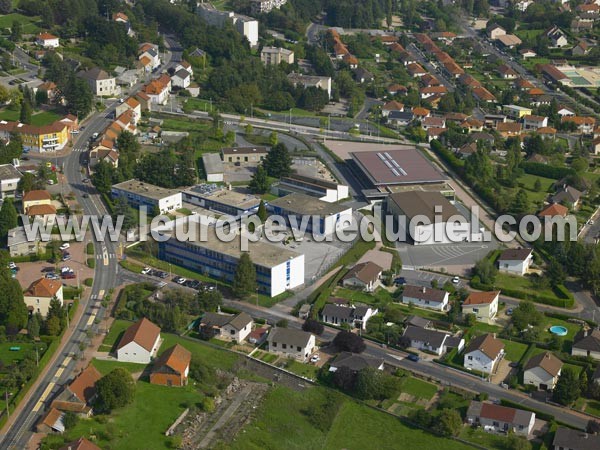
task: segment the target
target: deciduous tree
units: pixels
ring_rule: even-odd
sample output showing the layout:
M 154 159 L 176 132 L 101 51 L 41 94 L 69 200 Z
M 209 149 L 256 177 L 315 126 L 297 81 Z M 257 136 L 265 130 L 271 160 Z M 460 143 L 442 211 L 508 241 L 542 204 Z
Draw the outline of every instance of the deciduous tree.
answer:
M 234 295 L 239 298 L 250 295 L 255 293 L 257 289 L 256 270 L 248 253 L 245 252 L 241 254 L 236 270 L 232 286 Z

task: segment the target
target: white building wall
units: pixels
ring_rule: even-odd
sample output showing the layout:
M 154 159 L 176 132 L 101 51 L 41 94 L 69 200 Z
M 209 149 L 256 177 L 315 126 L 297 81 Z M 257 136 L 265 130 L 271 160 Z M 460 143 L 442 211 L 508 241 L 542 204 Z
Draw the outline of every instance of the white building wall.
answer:
M 163 198 L 158 201 L 158 207 L 162 213 L 173 211 L 182 208 L 182 195 L 180 192 Z
M 448 294 L 447 292 L 442 302 L 435 302 L 431 301 L 428 303 L 421 299 L 416 298 L 412 297 L 403 296 L 402 303 L 408 304 L 412 303 L 420 307 L 438 310 L 443 311 L 448 303 Z
M 540 367 L 534 367 L 534 368 L 524 371 L 524 385 L 533 385 L 539 388 L 541 384 L 545 384 L 548 389 L 553 389 L 557 380 Z
M 146 364 L 151 361 L 151 354 L 145 349 L 135 342 L 131 342 L 117 350 L 117 358 L 119 361 Z
M 524 262 L 520 261 L 508 260 L 499 260 L 499 271 L 512 274 L 523 275 L 526 273 L 526 268 Z
M 464 367 L 468 368 L 489 374 L 491 374 L 494 368 L 494 361 L 487 356 L 479 350 L 474 351 L 469 353 L 464 354 Z
M 271 340 L 269 340 L 269 351 L 275 353 L 281 354 L 287 356 L 292 357 L 301 361 L 305 361 L 310 354 L 312 354 L 315 349 L 316 345 L 315 336 L 311 334 L 309 341 L 306 347 L 298 351 L 297 347 L 288 345 L 283 350 L 282 342 L 276 342 L 278 347 L 273 347 L 271 344 Z
M 415 245 L 447 244 L 465 241 L 469 240 L 470 226 L 465 220 L 465 224 L 451 224 L 448 232 L 446 231 L 447 223 L 443 222 L 426 225 L 421 225 L 409 224 L 409 228 L 411 231 L 411 235 Z
M 304 255 L 302 253 L 296 257 L 289 260 L 290 264 L 290 278 L 288 282 L 287 277 L 287 261 L 271 268 L 271 297 L 277 296 L 289 289 L 293 289 L 296 287 L 301 286 L 304 282 L 305 271 L 304 260 Z

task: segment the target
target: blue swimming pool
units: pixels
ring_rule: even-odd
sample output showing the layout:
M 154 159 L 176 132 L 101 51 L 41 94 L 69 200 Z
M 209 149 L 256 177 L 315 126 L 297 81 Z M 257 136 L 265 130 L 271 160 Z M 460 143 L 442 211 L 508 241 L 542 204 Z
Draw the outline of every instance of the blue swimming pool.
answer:
M 567 335 L 568 331 L 566 327 L 562 326 L 558 326 L 557 325 L 549 327 L 549 330 L 551 333 L 559 336 L 563 336 Z

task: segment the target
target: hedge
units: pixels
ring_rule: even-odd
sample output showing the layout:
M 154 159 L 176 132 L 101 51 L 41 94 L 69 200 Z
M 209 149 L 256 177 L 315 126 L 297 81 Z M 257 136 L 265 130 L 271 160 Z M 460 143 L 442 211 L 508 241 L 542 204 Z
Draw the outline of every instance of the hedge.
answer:
M 86 262 L 89 268 L 95 269 L 95 258 L 88 258 Z
M 580 319 L 576 317 L 565 314 L 554 312 L 545 312 L 545 315 L 548 317 L 554 318 L 566 321 L 570 321 L 571 319 L 575 319 L 583 321 L 587 323 L 593 328 L 595 328 L 599 325 L 597 323 L 590 320 Z
M 95 252 L 94 246 L 93 242 L 88 242 L 86 245 L 86 254 L 91 255 L 93 255 Z
M 574 296 L 562 285 L 553 288 L 558 297 L 552 297 L 536 294 L 530 294 L 517 289 L 513 289 L 505 287 L 500 288 L 495 285 L 495 287 L 500 289 L 502 294 L 507 296 L 525 300 L 530 300 L 534 302 L 554 306 L 571 308 L 574 304 Z M 476 276 L 471 279 L 470 284 L 472 288 L 480 290 L 492 290 L 492 286 L 480 282 L 479 277 Z
M 89 287 L 91 287 L 93 284 L 93 278 L 87 278 L 84 280 L 84 284 Z
M 547 178 L 557 179 L 561 179 L 576 173 L 573 169 L 564 167 L 557 167 L 541 163 L 533 162 L 522 162 L 520 166 L 527 174 L 535 175 Z

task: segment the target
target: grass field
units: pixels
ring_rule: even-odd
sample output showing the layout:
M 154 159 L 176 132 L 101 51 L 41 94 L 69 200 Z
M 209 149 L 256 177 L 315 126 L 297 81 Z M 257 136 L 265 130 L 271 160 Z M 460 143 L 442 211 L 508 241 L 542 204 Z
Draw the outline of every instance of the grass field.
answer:
M 424 399 L 429 400 L 436 394 L 438 390 L 438 386 L 434 384 L 422 380 L 414 377 L 409 377 L 401 384 L 401 391 L 415 396 Z
M 296 374 L 310 379 L 315 380 L 317 377 L 318 368 L 314 365 L 301 363 L 297 361 L 293 360 L 286 363 L 285 369 L 290 371 Z
M 324 418 L 332 421 L 331 427 L 325 426 L 317 427 L 304 411 L 312 405 L 322 403 L 327 400 L 325 388 L 316 387 L 299 393 L 283 387 L 277 387 L 268 393 L 258 410 L 256 419 L 245 427 L 243 431 L 232 444 L 227 447 L 234 450 L 263 449 L 296 449 L 300 450 L 333 449 L 361 450 L 374 447 L 382 449 L 417 446 L 421 448 L 433 448 L 437 450 L 464 449 L 471 448 L 458 442 L 433 436 L 421 430 L 410 428 L 394 417 L 367 407 L 345 397 L 338 398 L 342 402 L 339 410 L 326 414 Z
M 103 341 L 100 348 L 100 351 L 111 351 L 116 344 L 120 338 L 122 334 L 132 323 L 127 321 L 121 320 L 115 320 L 111 326 L 108 334 Z
M 143 371 L 146 365 L 142 364 L 120 362 L 113 360 L 104 360 L 94 359 L 92 362 L 93 366 L 103 375 L 105 375 L 117 368 L 122 368 L 126 369 L 129 373 L 137 373 Z
M 557 297 L 553 290 L 549 287 L 541 289 L 532 283 L 532 278 L 527 276 L 515 276 L 503 273 L 497 273 L 494 284 L 496 288 L 501 290 L 505 287 L 514 290 L 519 290 L 531 300 L 535 302 L 536 300 L 536 296 L 541 296 L 554 298 L 559 302 L 563 302 L 567 307 L 572 300 L 564 300 Z
M 32 115 L 31 122 L 32 125 L 41 126 L 50 124 L 63 117 L 54 112 L 50 111 L 44 111 Z M 18 121 L 20 117 L 20 112 L 15 110 L 5 108 L 0 111 L 0 119 L 10 121 Z
M 367 304 L 375 304 L 388 303 L 392 301 L 391 294 L 386 290 L 382 288 L 377 289 L 374 293 L 368 293 L 358 290 L 346 288 L 337 288 L 332 295 L 343 298 L 353 301 L 351 302 L 359 302 Z
M 512 362 L 519 362 L 522 357 L 526 351 L 528 347 L 526 344 L 524 344 L 504 339 L 500 340 L 506 345 L 504 350 L 506 355 L 506 359 Z
M 40 28 L 35 24 L 39 21 L 39 17 L 30 17 L 26 16 L 16 13 L 11 13 L 13 14 L 0 15 L 0 28 L 11 28 L 14 21 L 20 22 L 22 25 L 22 32 L 25 34 L 32 34 L 37 32 Z
M 0 344 L 0 361 L 2 361 L 5 367 L 13 363 L 13 362 L 23 360 L 28 353 L 35 353 L 35 344 L 28 342 L 4 342 Z M 46 344 L 42 342 L 37 344 L 40 358 L 46 349 Z M 20 351 L 10 351 L 10 347 L 20 347 Z

